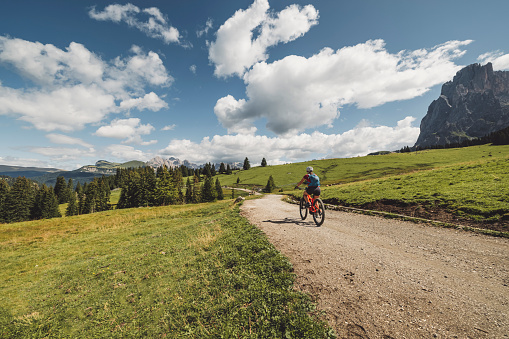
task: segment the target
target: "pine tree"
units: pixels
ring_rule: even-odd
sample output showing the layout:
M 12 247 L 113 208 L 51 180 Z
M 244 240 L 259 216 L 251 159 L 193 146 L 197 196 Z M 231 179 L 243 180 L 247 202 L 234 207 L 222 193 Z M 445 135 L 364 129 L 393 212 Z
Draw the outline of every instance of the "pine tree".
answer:
M 86 185 L 85 197 L 84 206 L 82 212 L 82 214 L 87 214 L 96 212 L 96 201 L 98 198 L 98 193 L 99 189 L 98 184 L 96 180 L 95 180 Z
M 74 189 L 74 186 L 72 178 L 70 178 L 67 185 L 69 198 L 70 198 L 71 193 Z
M 213 180 L 211 176 L 207 176 L 204 181 L 204 183 L 202 187 L 201 196 L 202 202 L 211 202 L 215 200 L 217 196 L 217 194 L 213 186 Z
M 271 175 L 268 180 L 268 181 L 264 190 L 264 192 L 268 193 L 272 193 L 272 192 L 276 186 L 275 185 L 272 175 Z
M 5 199 L 4 206 L 4 217 L 6 222 L 17 222 L 30 220 L 31 216 L 31 212 L 35 199 L 35 192 L 36 194 L 35 185 L 30 180 L 24 177 L 16 178 Z
M 38 209 L 40 214 L 37 218 L 47 219 L 57 217 L 61 217 L 61 214 L 59 210 L 58 202 L 57 197 L 52 188 L 43 185 L 39 191 L 40 201 L 39 200 L 40 205 Z
M 67 206 L 65 215 L 67 216 L 71 216 L 78 215 L 79 210 L 78 212 L 77 196 L 76 192 L 73 190 L 70 191 L 68 206 L 67 204 Z
M 217 196 L 217 200 L 223 200 L 224 198 L 223 190 L 220 183 L 219 178 L 216 178 L 215 184 L 215 188 Z
M 263 158 L 261 164 L 262 167 L 266 167 L 267 166 L 267 162 L 265 158 Z
M 61 204 L 68 202 L 68 186 L 66 181 L 64 177 L 62 176 L 58 176 L 54 187 L 54 192 L 58 199 L 58 203 Z
M 83 188 L 79 182 L 78 182 L 75 190 L 77 197 L 78 201 L 77 205 L 78 209 L 78 214 L 83 214 L 85 200 L 85 196 Z
M 201 201 L 200 193 L 200 189 L 199 178 L 195 173 L 193 184 L 192 197 L 192 201 L 193 203 L 197 203 Z
M 146 167 L 141 170 L 140 183 L 140 202 L 139 206 L 149 206 L 153 205 L 154 198 L 153 195 L 156 189 L 156 179 L 154 171 L 150 167 Z
M 188 176 L 186 184 L 185 202 L 186 203 L 192 203 L 192 192 L 193 188 L 190 180 Z
M 227 175 L 231 175 L 232 174 L 232 170 L 229 164 L 227 164 L 226 173 Z
M 207 177 L 208 177 L 212 176 L 211 167 L 210 163 L 209 163 L 205 164 L 205 165 L 203 169 L 203 172 L 202 173 Z
M 9 191 L 9 186 L 6 180 L 2 179 L 0 179 L 0 223 L 5 222 L 4 209 L 4 205 L 7 195 Z
M 141 181 L 139 172 L 134 170 L 126 173 L 121 188 L 121 192 L 119 200 L 117 206 L 118 209 L 126 208 L 139 207 L 140 205 L 139 195 L 140 189 L 139 185 Z
M 246 157 L 244 161 L 243 168 L 245 170 L 249 170 L 251 166 L 250 167 L 250 163 L 247 157 Z
M 219 174 L 224 174 L 226 171 L 225 164 L 222 162 L 220 163 Z
M 170 205 L 175 203 L 178 197 L 176 188 L 170 175 L 169 171 L 165 168 L 163 172 L 159 173 L 156 185 L 155 200 L 155 204 L 161 206 Z
M 98 180 L 98 196 L 96 202 L 96 212 L 109 210 L 110 206 L 109 202 L 111 193 L 110 187 L 108 183 L 108 179 L 104 176 L 102 178 Z

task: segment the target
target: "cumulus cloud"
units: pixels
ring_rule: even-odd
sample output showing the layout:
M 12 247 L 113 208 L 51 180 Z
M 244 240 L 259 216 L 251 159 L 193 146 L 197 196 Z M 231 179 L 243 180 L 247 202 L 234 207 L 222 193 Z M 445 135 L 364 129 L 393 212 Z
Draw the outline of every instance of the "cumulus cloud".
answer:
M 408 145 L 414 144 L 419 134 L 419 127 L 412 127 L 415 118 L 410 116 L 398 121 L 396 126 L 370 126 L 365 121 L 357 127 L 344 133 L 327 135 L 316 131 L 310 134 L 303 133 L 298 135 L 283 137 L 271 137 L 248 134 L 229 135 L 206 137 L 199 144 L 188 140 L 172 140 L 166 148 L 160 151 L 161 155 L 171 156 L 197 163 L 228 161 L 242 161 L 247 155 L 253 163 L 257 163 L 265 157 L 271 164 L 278 164 L 289 161 L 291 162 L 308 160 L 312 158 L 323 158 L 350 157 L 367 154 L 371 152 L 383 150 L 396 150 Z
M 136 98 L 132 98 L 125 100 L 120 103 L 120 108 L 124 110 L 130 110 L 134 108 L 140 110 L 147 110 L 158 111 L 163 108 L 167 108 L 169 105 L 153 92 L 151 92 L 142 97 Z
M 101 11 L 96 11 L 94 6 L 89 12 L 89 16 L 93 19 L 101 21 L 112 21 L 116 23 L 125 22 L 128 26 L 136 28 L 150 37 L 163 40 L 166 44 L 173 43 L 179 43 L 181 36 L 177 28 L 174 27 L 169 24 L 167 19 L 158 8 L 153 7 L 142 9 L 130 3 L 125 5 L 113 4 L 106 7 Z
M 503 54 L 505 53 L 498 51 L 494 51 L 496 52 L 490 52 L 483 54 L 478 57 L 478 60 L 483 64 L 490 62 L 493 64 L 493 69 L 496 71 L 505 70 L 509 70 L 509 54 Z
M 134 160 L 143 161 L 147 161 L 153 156 L 142 151 L 134 148 L 135 147 L 124 145 L 119 145 L 115 144 L 117 145 L 112 145 L 108 146 L 104 149 L 104 153 L 107 157 L 111 158 L 112 157 L 119 161 L 123 162 L 128 161 Z
M 158 111 L 168 105 L 153 92 L 146 94 L 144 88 L 149 85 L 163 87 L 171 85 L 173 79 L 167 72 L 159 56 L 153 52 L 145 53 L 135 45 L 131 50 L 132 56 L 122 58 L 118 57 L 108 63 L 80 44 L 72 42 L 64 51 L 52 45 L 0 36 L 0 63 L 8 66 L 17 73 L 33 82 L 34 86 L 30 88 L 16 89 L 0 85 L 0 114 L 12 114 L 34 125 L 38 129 L 46 131 L 60 130 L 66 132 L 82 129 L 85 125 L 100 122 L 110 113 L 116 113 L 133 109 Z
M 130 118 L 128 119 L 117 119 L 112 121 L 109 125 L 100 127 L 95 133 L 95 135 L 105 137 L 120 139 L 125 139 L 122 143 L 128 144 L 132 143 L 142 145 L 150 145 L 158 142 L 155 140 L 153 140 L 146 142 L 142 140 L 141 136 L 150 134 L 155 128 L 149 124 L 141 124 L 141 120 L 137 118 Z
M 365 43 L 343 48 L 335 51 L 327 47 L 309 58 L 291 55 L 272 63 L 258 62 L 243 77 L 246 87 L 246 99 L 236 99 L 230 95 L 222 98 L 217 101 L 214 111 L 222 125 L 228 129 L 229 133 L 236 133 L 250 129 L 253 121 L 262 118 L 267 118 L 267 128 L 278 134 L 290 134 L 323 125 L 331 125 L 338 116 L 341 107 L 351 103 L 361 108 L 371 108 L 393 101 L 410 99 L 421 95 L 426 92 L 433 86 L 449 80 L 462 67 L 456 65 L 453 60 L 462 56 L 466 52 L 460 48 L 468 44 L 472 41 L 450 41 L 432 48 L 413 51 L 402 51 L 393 55 L 387 51 L 383 40 L 370 40 Z
M 253 65 L 268 58 L 267 49 L 280 43 L 286 43 L 294 40 L 303 35 L 314 25 L 318 24 L 318 12 L 311 4 L 304 7 L 296 5 L 290 5 L 281 12 L 274 14 L 270 13 L 268 0 L 255 0 L 247 10 L 239 10 L 218 29 L 215 41 L 209 43 L 209 59 L 215 66 L 214 74 L 219 77 L 225 77 L 233 75 L 241 76 Z M 255 37 L 255 32 L 259 34 Z
M 53 134 L 47 134 L 46 137 L 52 142 L 57 144 L 78 145 L 89 148 L 93 147 L 94 146 L 78 138 L 76 138 L 61 134 L 51 133 Z

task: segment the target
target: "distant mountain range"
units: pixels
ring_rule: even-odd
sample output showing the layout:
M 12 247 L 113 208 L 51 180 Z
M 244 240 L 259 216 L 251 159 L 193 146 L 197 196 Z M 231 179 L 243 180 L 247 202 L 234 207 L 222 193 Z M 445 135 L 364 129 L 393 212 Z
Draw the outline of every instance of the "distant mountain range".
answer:
M 164 165 L 168 167 L 179 167 L 183 165 L 189 168 L 195 169 L 203 167 L 205 165 L 196 165 L 186 160 L 182 161 L 173 157 L 165 159 L 158 156 L 146 162 L 138 161 L 131 161 L 123 163 L 116 163 L 103 160 L 99 160 L 93 165 L 87 165 L 73 171 L 69 171 L 53 168 L 47 168 L 27 167 L 0 165 L 0 175 L 14 177 L 23 176 L 38 182 L 53 186 L 56 182 L 57 176 L 62 176 L 67 180 L 72 178 L 75 183 L 79 182 L 83 183 L 92 181 L 96 177 L 100 177 L 104 175 L 114 175 L 118 168 L 135 168 L 149 166 L 153 168 L 157 168 Z M 238 168 L 243 166 L 239 161 L 235 163 L 228 163 L 233 168 Z M 220 164 L 214 164 L 216 170 L 219 170 Z
M 4 165 L 0 165 L 0 175 L 13 176 L 17 177 L 20 176 L 24 176 L 30 178 L 42 175 L 49 173 L 54 173 L 62 171 L 61 169 L 51 168 L 26 167 L 14 166 Z

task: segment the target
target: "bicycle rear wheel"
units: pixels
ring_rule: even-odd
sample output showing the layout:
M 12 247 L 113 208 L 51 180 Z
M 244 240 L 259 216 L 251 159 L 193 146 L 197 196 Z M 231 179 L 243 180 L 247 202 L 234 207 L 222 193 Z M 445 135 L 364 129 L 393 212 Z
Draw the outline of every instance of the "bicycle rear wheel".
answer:
M 306 206 L 306 201 L 303 196 L 300 200 L 299 206 L 301 219 L 304 220 L 306 219 L 308 212 L 308 208 Z
M 314 204 L 316 208 L 316 212 L 313 213 L 313 218 L 317 226 L 321 226 L 323 224 L 325 217 L 325 210 L 323 202 L 319 198 L 315 200 Z

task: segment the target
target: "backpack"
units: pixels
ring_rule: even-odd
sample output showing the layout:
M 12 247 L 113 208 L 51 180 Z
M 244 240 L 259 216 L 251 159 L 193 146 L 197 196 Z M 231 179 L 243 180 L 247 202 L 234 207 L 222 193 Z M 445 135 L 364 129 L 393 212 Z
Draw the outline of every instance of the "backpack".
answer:
M 315 174 L 309 174 L 308 179 L 308 186 L 316 187 L 320 186 L 320 184 L 319 177 Z

